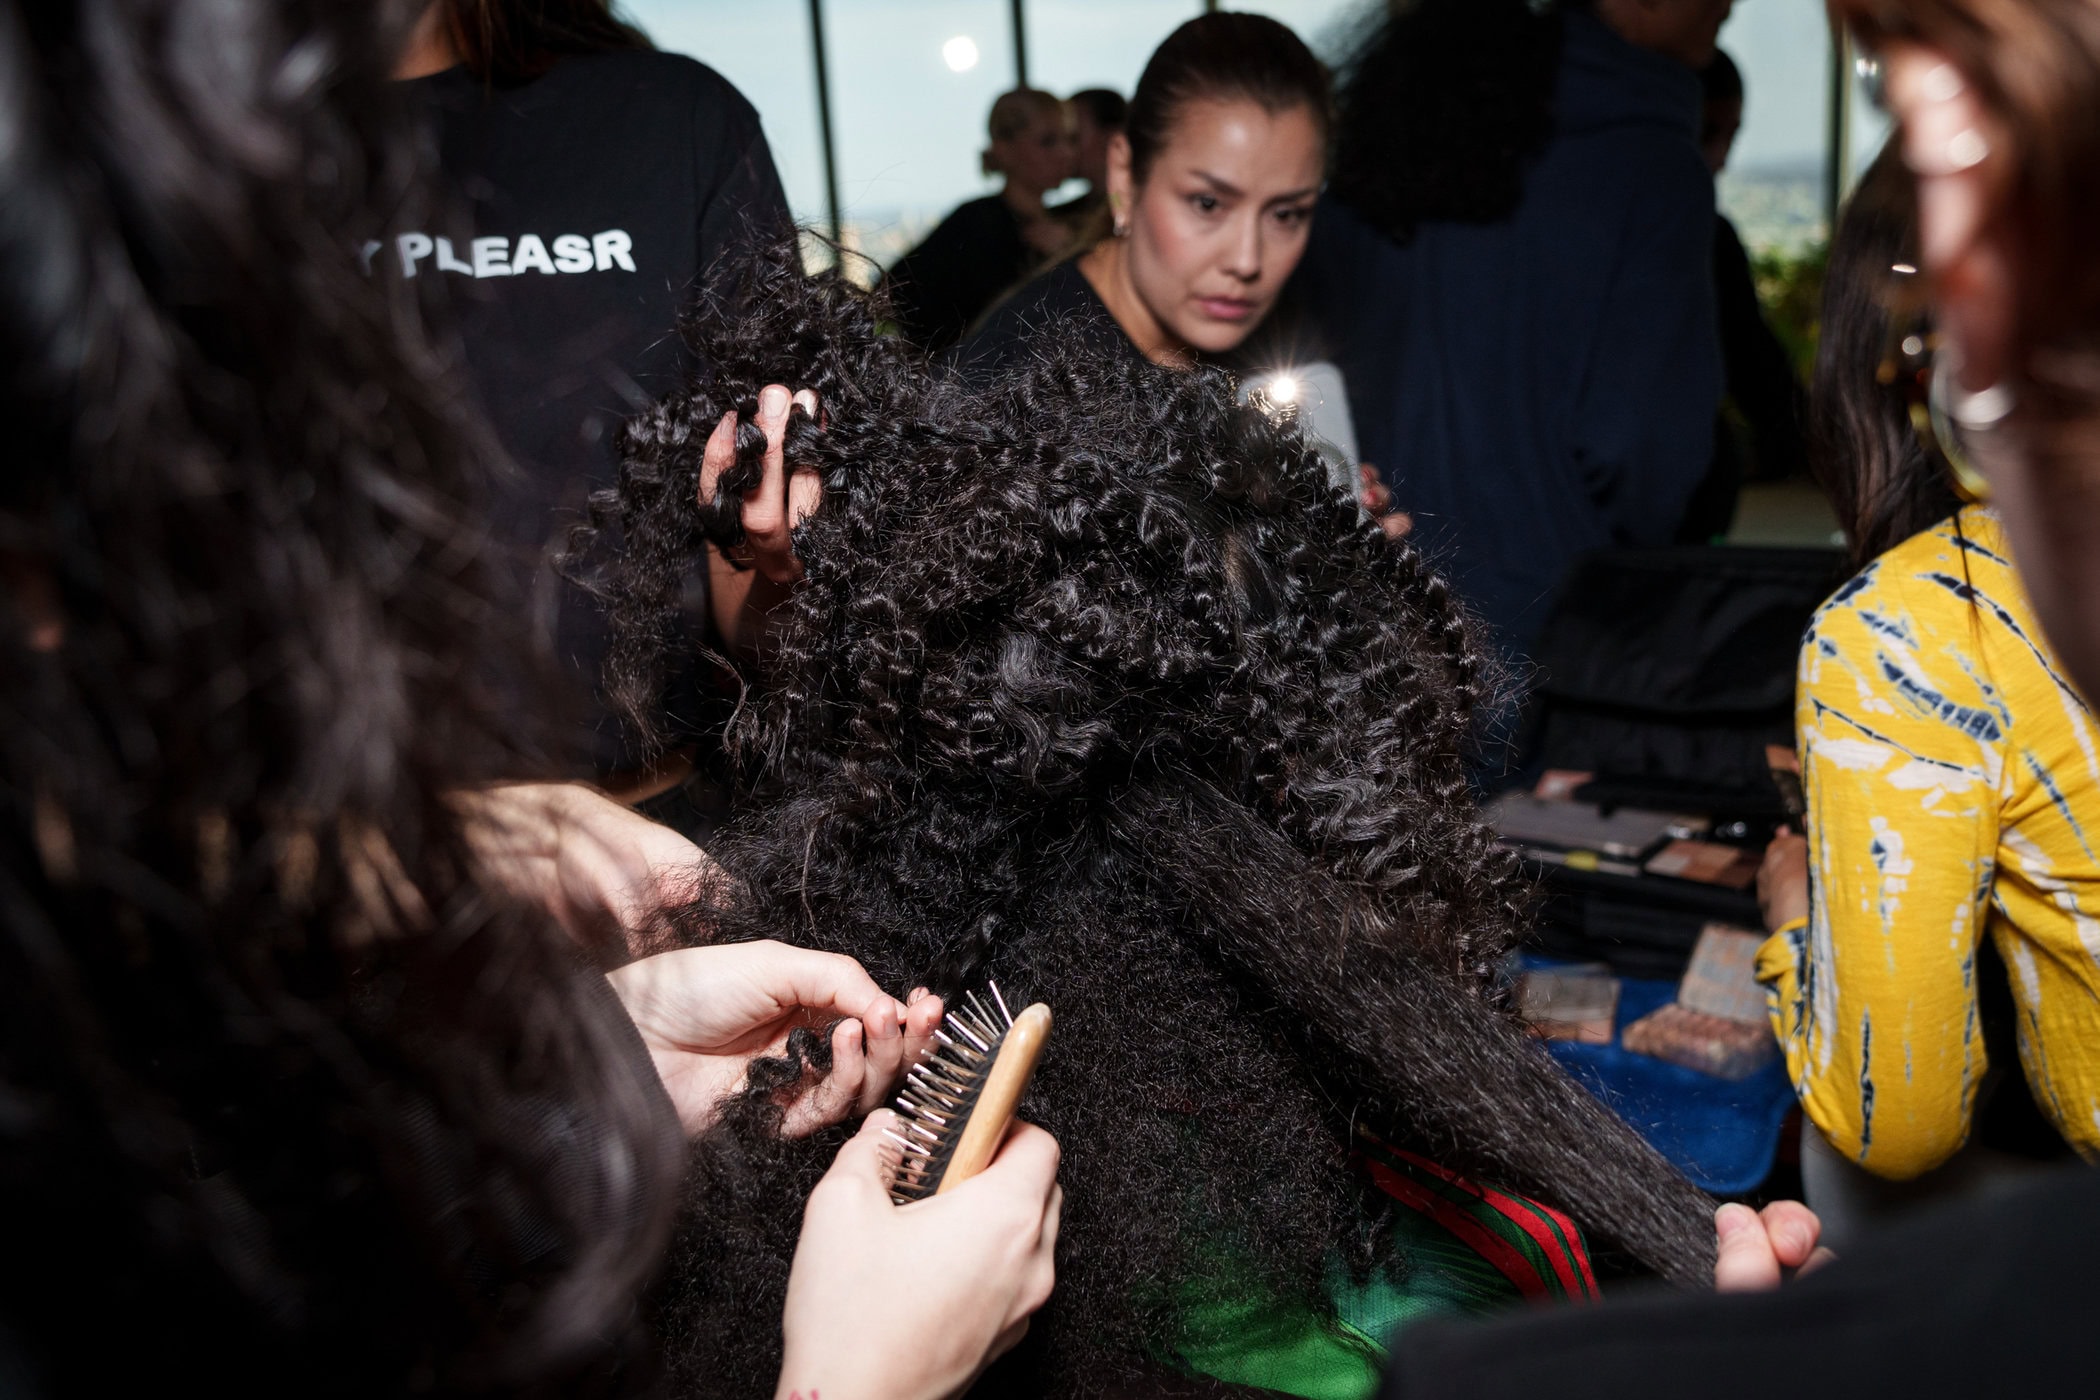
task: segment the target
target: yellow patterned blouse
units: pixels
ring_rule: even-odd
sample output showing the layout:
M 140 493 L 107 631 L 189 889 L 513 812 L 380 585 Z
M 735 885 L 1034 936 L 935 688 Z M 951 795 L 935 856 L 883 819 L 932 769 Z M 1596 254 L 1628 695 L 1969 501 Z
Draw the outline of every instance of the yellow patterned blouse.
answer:
M 1814 616 L 1800 652 L 1796 711 L 1813 887 L 1809 923 L 1776 931 L 1758 954 L 1776 1031 L 1804 1111 L 1837 1149 L 1883 1177 L 1907 1179 L 1942 1163 L 1964 1143 L 1987 1062 L 1973 983 L 1979 936 L 1989 933 L 2011 974 L 2022 1063 L 2037 1103 L 2083 1157 L 2100 1160 L 2100 756 L 2094 719 L 2043 641 L 1992 511 L 1973 506 L 1885 552 L 1837 591 Z

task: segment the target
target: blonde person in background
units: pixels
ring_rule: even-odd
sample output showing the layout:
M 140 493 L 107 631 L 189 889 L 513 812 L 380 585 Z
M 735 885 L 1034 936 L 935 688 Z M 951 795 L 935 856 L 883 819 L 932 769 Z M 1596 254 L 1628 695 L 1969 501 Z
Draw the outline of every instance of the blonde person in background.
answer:
M 1070 114 L 1065 104 L 1047 92 L 1024 88 L 1003 93 L 994 103 L 988 120 L 989 144 L 981 159 L 984 174 L 1004 177 L 1000 192 L 961 204 L 889 270 L 887 280 L 895 314 L 905 335 L 930 354 L 952 346 L 986 308 L 1067 245 L 1069 228 L 1045 208 L 1045 196 L 1073 173 L 1074 145 Z
M 2100 733 L 2037 626 L 1995 512 L 1960 497 L 1949 467 L 1913 431 L 1898 363 L 1905 334 L 1924 344 L 1927 328 L 1890 324 L 1890 290 L 1917 261 L 1916 218 L 1908 176 L 1891 151 L 1878 162 L 1854 197 L 1833 247 L 1814 390 L 1820 469 L 1864 567 L 1817 612 L 1801 649 L 1797 717 L 1807 807 L 1805 836 L 1783 835 L 1770 849 L 1760 883 L 1771 935 L 1758 960 L 1795 1088 L 1816 1131 L 1803 1144 L 1806 1193 L 1837 1246 L 1868 1217 L 1917 1198 L 1959 1190 L 2016 1166 L 2020 1159 L 1968 1141 L 1981 1116 L 2017 1101 L 2022 1087 L 2006 1062 L 2014 1045 L 2035 1103 L 2058 1134 L 2087 1157 L 2100 1156 L 2100 922 Z M 2010 980 L 2010 1013 L 1993 1015 L 1993 990 Z

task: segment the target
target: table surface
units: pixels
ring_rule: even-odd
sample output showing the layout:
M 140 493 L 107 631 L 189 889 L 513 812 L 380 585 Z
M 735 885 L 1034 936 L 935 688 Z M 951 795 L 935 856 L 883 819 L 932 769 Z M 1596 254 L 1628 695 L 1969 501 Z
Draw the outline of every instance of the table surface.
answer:
M 1622 1039 L 1625 1026 L 1676 999 L 1677 983 L 1669 980 L 1623 978 L 1612 1042 L 1608 1046 L 1549 1041 L 1551 1052 L 1584 1086 L 1612 1108 L 1703 1190 L 1720 1195 L 1744 1194 L 1756 1188 L 1771 1172 L 1784 1120 L 1796 1102 L 1781 1059 L 1774 1060 L 1743 1081 L 1730 1081 L 1624 1049 Z M 1565 966 L 1553 960 L 1526 958 L 1527 967 Z

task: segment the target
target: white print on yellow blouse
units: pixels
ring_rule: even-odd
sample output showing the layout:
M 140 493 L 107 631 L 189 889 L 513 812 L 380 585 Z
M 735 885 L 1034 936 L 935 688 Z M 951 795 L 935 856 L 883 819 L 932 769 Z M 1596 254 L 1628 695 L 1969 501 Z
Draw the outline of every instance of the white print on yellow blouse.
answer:
M 393 241 L 402 277 L 416 277 L 423 268 L 477 278 L 506 276 L 537 272 L 548 275 L 622 270 L 636 272 L 632 238 L 625 230 L 609 229 L 592 235 L 566 234 L 555 236 L 549 243 L 536 234 L 522 234 L 514 241 L 500 235 L 470 239 L 463 258 L 451 239 L 418 231 L 399 234 Z M 380 239 L 366 243 L 360 252 L 367 272 L 372 271 L 374 258 L 385 245 Z

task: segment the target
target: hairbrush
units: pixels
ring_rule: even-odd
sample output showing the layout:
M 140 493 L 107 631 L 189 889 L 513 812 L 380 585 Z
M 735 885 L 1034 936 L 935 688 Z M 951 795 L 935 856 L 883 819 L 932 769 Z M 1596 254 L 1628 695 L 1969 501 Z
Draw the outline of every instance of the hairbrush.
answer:
M 901 1151 L 890 1188 L 893 1200 L 900 1205 L 948 1190 L 984 1170 L 1002 1142 L 1047 1041 L 1053 1017 L 1043 1003 L 1030 1004 L 1017 1018 L 1010 1012 L 995 983 L 988 983 L 991 1005 L 974 993 L 965 994 L 963 1006 L 949 1009 L 935 1035 L 938 1047 L 911 1069 L 896 1102 L 901 1131 L 885 1131 Z

